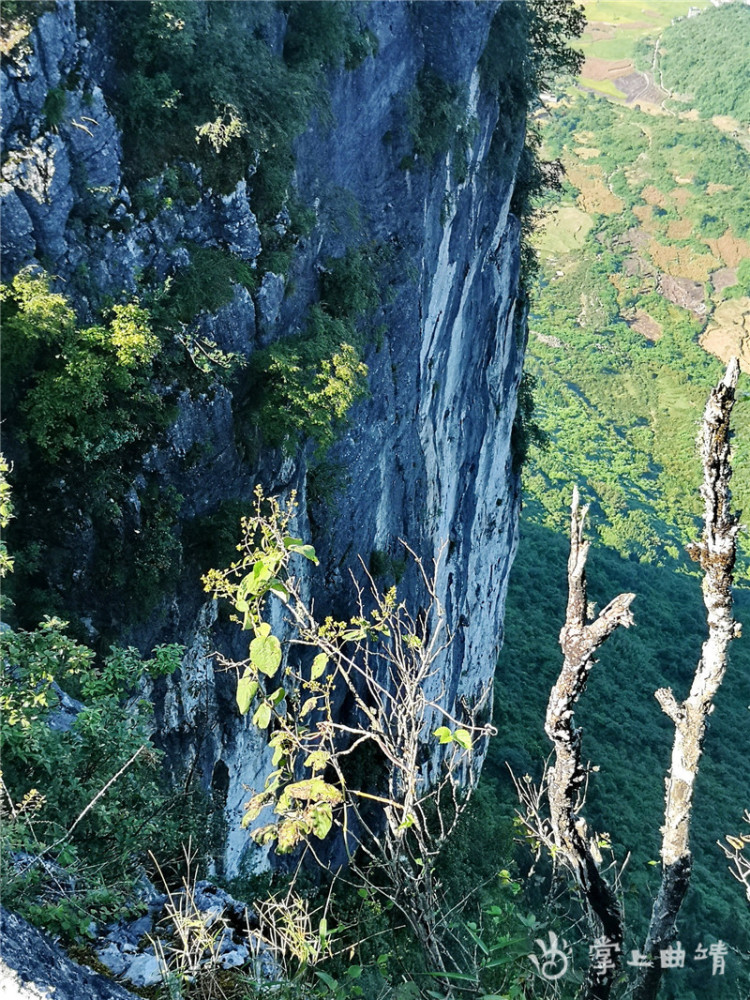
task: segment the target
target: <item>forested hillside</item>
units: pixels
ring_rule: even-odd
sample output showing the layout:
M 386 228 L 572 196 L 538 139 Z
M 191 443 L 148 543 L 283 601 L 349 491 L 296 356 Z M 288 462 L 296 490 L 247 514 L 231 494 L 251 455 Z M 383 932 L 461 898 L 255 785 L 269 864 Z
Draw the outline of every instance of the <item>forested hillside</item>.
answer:
M 546 153 L 566 167 L 561 190 L 544 205 L 549 212 L 538 234 L 540 281 L 532 304 L 526 369 L 533 378 L 534 416 L 546 445 L 532 448 L 524 472 L 522 534 L 509 592 L 506 638 L 496 681 L 496 719 L 500 734 L 484 777 L 498 782 L 510 810 L 515 795 L 503 774 L 506 759 L 516 774 L 538 775 L 551 748 L 542 730 L 547 697 L 561 665 L 558 633 L 565 615 L 564 591 L 568 512 L 574 482 L 590 505 L 592 600 L 605 603 L 620 591 L 633 591 L 636 628 L 615 636 L 603 650 L 579 709 L 584 731 L 584 755 L 599 768 L 588 785 L 587 813 L 623 865 L 623 896 L 635 949 L 658 882 L 658 856 L 672 728 L 653 695 L 666 684 L 685 694 L 707 630 L 697 571 L 684 549 L 698 531 L 700 469 L 694 441 L 707 390 L 732 352 L 744 359 L 750 289 L 750 230 L 746 89 L 750 8 L 735 3 L 687 18 L 688 4 L 665 4 L 653 12 L 636 4 L 589 3 L 580 85 L 559 96 L 538 121 Z M 695 834 L 696 867 L 678 933 L 688 953 L 701 941 L 723 939 L 740 952 L 730 974 L 720 982 L 688 957 L 685 970 L 664 973 L 663 997 L 734 996 L 747 985 L 748 920 L 746 902 L 715 842 L 739 827 L 748 796 L 750 648 L 743 638 L 732 648 L 730 668 L 713 715 L 696 793 Z M 739 509 L 750 510 L 750 419 L 743 382 L 734 414 L 734 494 Z M 740 536 L 739 588 L 748 583 L 748 534 Z M 737 589 L 737 617 L 741 622 L 750 610 L 750 591 Z

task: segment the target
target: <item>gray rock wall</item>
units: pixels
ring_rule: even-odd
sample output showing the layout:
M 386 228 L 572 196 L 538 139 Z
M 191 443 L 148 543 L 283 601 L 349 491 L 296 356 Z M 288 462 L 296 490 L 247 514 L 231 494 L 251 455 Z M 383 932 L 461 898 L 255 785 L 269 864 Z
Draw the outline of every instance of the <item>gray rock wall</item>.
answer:
M 16 915 L 0 907 L 0 996 L 13 1000 L 135 1000 L 135 995 L 112 981 L 69 959 L 61 948 L 47 935 L 41 932 Z
M 523 142 L 524 108 L 513 122 L 499 121 L 496 100 L 482 91 L 478 65 L 497 3 L 377 1 L 359 9 L 378 42 L 378 51 L 353 70 L 329 70 L 331 120 L 314 118 L 296 144 L 295 190 L 303 204 L 316 206 L 318 225 L 298 245 L 288 278 L 265 273 L 253 295 L 239 287 L 231 304 L 198 320 L 198 328 L 226 349 L 249 355 L 260 346 L 301 329 L 327 258 L 368 240 L 392 247 L 396 266 L 372 325 L 380 330 L 367 350 L 369 396 L 352 409 L 348 426 L 326 459 L 339 473 L 333 504 L 306 503 L 311 447 L 290 456 L 266 449 L 249 461 L 237 447 L 236 401 L 243 383 L 201 395 L 181 394 L 177 420 L 159 440 L 144 443 L 142 470 L 185 496 L 177 532 L 192 518 L 212 512 L 226 499 L 247 499 L 258 480 L 268 492 L 299 491 L 298 533 L 313 540 L 322 564 L 308 579 L 320 610 L 351 611 L 348 571 L 377 549 L 399 558 L 403 538 L 428 562 L 442 551 L 437 588 L 456 640 L 444 656 L 435 682 L 447 709 L 457 716 L 487 695 L 499 649 L 508 573 L 515 549 L 519 494 L 509 445 L 522 363 L 525 321 L 518 301 L 520 226 L 510 211 L 516 166 Z M 122 177 L 121 140 L 106 98 L 110 70 L 105 39 L 88 40 L 77 28 L 73 3 L 59 0 L 56 11 L 40 17 L 25 58 L 3 66 L 5 160 L 3 166 L 4 277 L 41 258 L 65 281 L 86 268 L 91 295 L 73 281 L 82 317 L 102 294 L 135 290 L 136 275 L 148 268 L 163 278 L 185 254 L 184 241 L 226 248 L 255 267 L 262 242 L 252 207 L 252 170 L 227 198 L 203 190 L 197 205 L 174 204 L 150 220 L 135 216 Z M 217 673 L 212 653 L 217 644 L 243 657 L 243 636 L 211 630 L 216 610 L 205 604 L 189 564 L 178 591 L 166 597 L 159 614 L 127 635 L 145 647 L 156 641 L 184 641 L 189 649 L 177 676 L 153 686 L 158 737 L 178 771 L 194 764 L 205 785 L 221 786 L 228 830 L 223 868 L 236 873 L 249 841 L 239 825 L 247 787 L 260 787 L 268 765 L 263 737 L 235 711 L 231 675 Z M 408 97 L 423 66 L 466 89 L 474 126 L 465 170 L 450 151 L 403 169 L 411 143 L 405 123 Z M 67 91 L 63 119 L 54 130 L 46 127 L 42 110 L 46 94 L 75 64 L 79 81 Z M 505 162 L 490 167 L 487 153 L 497 124 L 510 139 Z M 76 210 L 94 190 L 104 209 L 104 222 L 81 222 Z M 407 572 L 400 590 L 413 608 L 423 600 L 415 573 Z M 284 18 L 268 23 L 269 43 L 280 50 Z M 95 618 L 107 595 L 85 595 L 79 597 Z M 247 860 L 252 868 L 265 863 L 263 852 L 253 847 Z M 138 483 L 134 482 L 130 527 L 137 525 Z

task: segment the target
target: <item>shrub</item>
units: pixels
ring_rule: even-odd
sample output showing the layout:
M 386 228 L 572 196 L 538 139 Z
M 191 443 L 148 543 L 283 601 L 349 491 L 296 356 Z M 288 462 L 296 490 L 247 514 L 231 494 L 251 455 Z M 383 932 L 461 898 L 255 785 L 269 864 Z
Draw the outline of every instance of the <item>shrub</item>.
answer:
M 66 92 L 60 88 L 53 88 L 48 91 L 42 108 L 48 128 L 53 128 L 61 123 L 66 106 L 67 98 Z
M 143 660 L 137 650 L 113 648 L 100 664 L 92 651 L 66 636 L 66 623 L 49 617 L 35 631 L 6 631 L 0 634 L 0 655 L 4 664 L 0 679 L 0 735 L 3 751 L 2 789 L 4 821 L 0 830 L 4 901 L 33 922 L 69 939 L 89 934 L 90 922 L 114 920 L 132 900 L 136 876 L 150 848 L 171 857 L 187 827 L 200 825 L 178 813 L 179 797 L 169 797 L 161 772 L 161 755 L 150 742 L 149 704 L 132 698 L 142 677 L 161 677 L 178 667 L 183 648 L 174 645 L 155 648 L 151 660 Z M 50 717 L 58 705 L 57 682 L 86 702 L 68 725 L 50 725 Z
M 331 66 L 343 60 L 346 68 L 351 70 L 361 64 L 369 55 L 377 53 L 377 38 L 369 31 L 359 32 L 350 6 L 338 0 L 303 0 L 284 4 L 288 17 L 283 54 L 287 65 L 297 68 Z
M 350 323 L 327 315 L 318 305 L 311 309 L 305 333 L 279 341 L 254 355 L 251 364 L 252 382 L 249 396 L 257 398 L 257 423 L 262 427 L 265 440 L 273 446 L 283 446 L 291 452 L 303 437 L 310 437 L 317 443 L 319 457 L 329 448 L 350 407 L 364 395 L 367 369 L 353 343 L 358 339 Z
M 147 386 L 152 363 L 161 346 L 151 329 L 150 315 L 135 302 L 113 307 L 108 325 L 79 329 L 67 299 L 51 290 L 48 275 L 27 269 L 17 275 L 10 286 L 4 286 L 6 362 L 3 381 L 12 402 L 19 402 L 22 436 L 34 443 L 47 461 L 56 461 L 65 451 L 90 460 L 115 451 L 139 436 L 141 425 L 160 408 L 160 401 Z
M 415 89 L 410 94 L 407 103 L 407 117 L 414 153 L 429 164 L 439 152 L 446 152 L 460 142 L 462 127 L 466 125 L 467 107 L 467 89 L 459 84 L 450 84 L 428 68 L 423 68 L 418 75 Z
M 188 324 L 201 312 L 214 312 L 231 301 L 234 294 L 234 286 L 240 284 L 249 289 L 255 289 L 255 274 L 247 262 L 229 251 L 192 244 L 189 246 L 191 258 L 190 264 L 176 275 L 172 282 L 166 301 L 167 318 L 173 318 L 182 323 Z

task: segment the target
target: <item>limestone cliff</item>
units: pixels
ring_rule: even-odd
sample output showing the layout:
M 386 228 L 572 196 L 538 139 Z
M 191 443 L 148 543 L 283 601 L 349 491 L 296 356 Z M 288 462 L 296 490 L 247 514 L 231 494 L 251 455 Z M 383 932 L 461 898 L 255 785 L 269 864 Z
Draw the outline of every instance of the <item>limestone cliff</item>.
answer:
M 217 614 L 199 591 L 200 544 L 231 500 L 247 504 L 257 481 L 269 492 L 300 496 L 298 534 L 312 540 L 322 561 L 309 582 L 321 610 L 347 610 L 349 573 L 360 555 L 387 580 L 400 576 L 400 538 L 429 560 L 443 548 L 438 591 L 456 638 L 439 668 L 446 705 L 460 717 L 463 703 L 476 704 L 490 685 L 501 638 L 505 591 L 516 540 L 519 488 L 510 442 L 526 334 L 520 283 L 520 224 L 510 210 L 524 138 L 526 106 L 498 100 L 479 68 L 500 3 L 378 1 L 342 9 L 366 45 L 357 59 L 333 58 L 315 71 L 325 93 L 290 146 L 294 158 L 285 201 L 304 207 L 310 222 L 297 233 L 284 206 L 269 226 L 259 224 L 259 154 L 224 194 L 185 150 L 179 165 L 182 189 L 173 191 L 165 171 L 154 173 L 136 200 L 123 149 L 128 149 L 119 17 L 128 4 L 80 4 L 57 0 L 3 64 L 3 270 L 6 281 L 28 264 L 40 263 L 70 297 L 82 322 L 91 322 L 109 302 L 144 294 L 144 286 L 178 282 L 203 248 L 217 250 L 250 267 L 254 281 L 233 283 L 231 301 L 177 325 L 174 337 L 201 337 L 246 359 L 305 330 L 310 307 L 325 295 L 327 276 L 348 251 L 367 252 L 377 263 L 378 298 L 359 318 L 368 383 L 324 458 L 304 437 L 290 449 L 268 444 L 262 425 L 245 417 L 263 373 L 243 368 L 234 379 L 200 385 L 175 379 L 157 388 L 175 407 L 167 427 L 130 449 L 112 528 L 122 553 L 141 544 L 148 492 L 171 490 L 180 502 L 158 510 L 170 522 L 172 574 L 155 606 L 123 625 L 117 587 L 93 572 L 102 544 L 93 513 L 80 508 L 70 471 L 50 473 L 48 509 L 61 510 L 59 535 L 37 575 L 95 637 L 117 635 L 147 647 L 158 641 L 181 641 L 188 647 L 180 673 L 154 687 L 158 733 L 176 768 L 192 767 L 226 802 L 226 871 L 235 873 L 248 839 L 238 826 L 247 786 L 257 785 L 265 767 L 263 736 L 235 711 L 231 676 L 216 673 L 211 653 L 218 641 L 241 655 L 243 638 L 224 626 L 221 638 L 209 631 Z M 290 5 L 219 3 L 237 32 L 253 31 L 274 61 L 290 59 Z M 420 604 L 418 580 L 407 570 L 399 587 L 412 607 Z M 6 446 L 22 474 L 28 446 L 11 436 Z M 441 131 L 446 106 L 455 117 L 438 149 L 430 138 Z M 269 240 L 283 242 L 285 266 L 273 255 Z M 32 501 L 19 483 L 19 518 Z

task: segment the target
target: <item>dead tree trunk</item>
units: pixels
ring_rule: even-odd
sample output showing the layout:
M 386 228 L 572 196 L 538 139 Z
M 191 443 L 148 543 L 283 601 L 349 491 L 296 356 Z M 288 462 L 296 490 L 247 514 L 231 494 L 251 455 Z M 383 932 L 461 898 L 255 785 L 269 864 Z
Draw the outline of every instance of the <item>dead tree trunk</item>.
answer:
M 732 511 L 729 484 L 731 477 L 729 430 L 740 364 L 733 358 L 729 363 L 724 377 L 712 391 L 707 402 L 699 441 L 704 475 L 701 493 L 705 503 L 704 528 L 701 541 L 689 547 L 690 556 L 700 563 L 705 572 L 702 587 L 707 614 L 708 632 L 688 697 L 680 704 L 670 688 L 657 690 L 656 698 L 675 726 L 670 772 L 666 780 L 666 804 L 662 846 L 662 882 L 654 904 L 643 956 L 653 964 L 645 968 L 634 995 L 635 1000 L 655 1000 L 661 977 L 660 951 L 674 938 L 676 918 L 688 888 L 692 864 L 689 835 L 694 783 L 702 750 L 707 718 L 713 708 L 713 699 L 725 675 L 729 642 L 740 635 L 740 628 L 732 614 L 732 587 L 739 519 Z
M 556 761 L 548 780 L 548 794 L 555 854 L 572 872 L 580 888 L 594 926 L 600 928 L 613 959 L 621 950 L 623 938 L 622 917 L 613 890 L 600 873 L 586 839 L 584 821 L 577 817 L 583 803 L 582 794 L 586 778 L 586 768 L 581 759 L 582 730 L 573 725 L 573 706 L 585 688 L 588 675 L 595 662 L 594 653 L 619 626 L 628 627 L 634 622 L 629 607 L 635 594 L 620 594 L 593 621 L 588 621 L 585 567 L 589 544 L 582 536 L 588 507 L 579 510 L 579 496 L 576 488 L 572 502 L 568 575 L 569 596 L 565 623 L 559 636 L 564 658 L 562 670 L 551 692 L 546 713 L 545 731 L 555 747 Z M 591 961 L 589 971 L 586 996 L 590 1000 L 608 1000 L 617 967 L 615 962 Z

